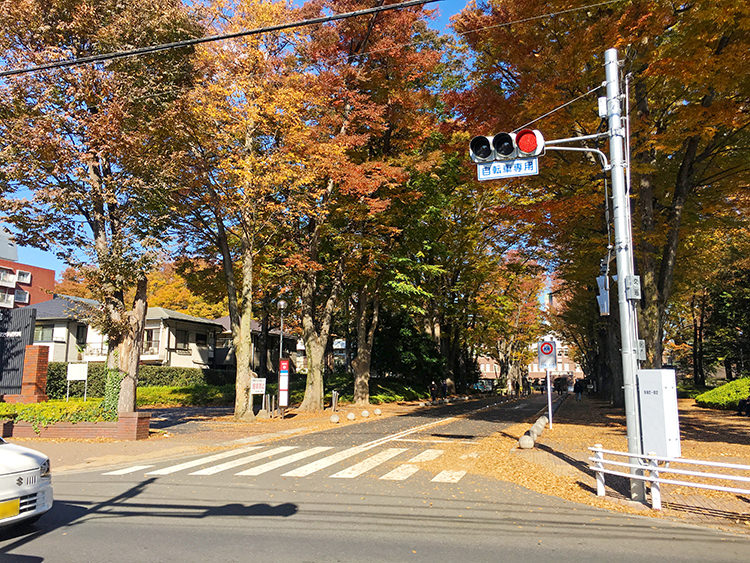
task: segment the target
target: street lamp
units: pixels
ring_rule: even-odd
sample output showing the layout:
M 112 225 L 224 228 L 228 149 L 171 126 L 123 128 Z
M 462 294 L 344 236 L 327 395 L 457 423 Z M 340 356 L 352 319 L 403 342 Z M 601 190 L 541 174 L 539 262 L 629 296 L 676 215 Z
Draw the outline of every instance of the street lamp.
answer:
M 277 306 L 280 312 L 280 334 L 279 357 L 279 361 L 281 361 L 283 357 L 283 314 L 284 310 L 287 306 L 287 302 L 282 299 L 277 302 Z

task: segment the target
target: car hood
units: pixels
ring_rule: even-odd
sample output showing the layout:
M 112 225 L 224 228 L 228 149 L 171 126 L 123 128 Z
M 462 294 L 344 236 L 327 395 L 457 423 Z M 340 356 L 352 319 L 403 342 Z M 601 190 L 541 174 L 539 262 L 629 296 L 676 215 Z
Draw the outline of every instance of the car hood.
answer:
M 0 443 L 0 474 L 7 474 L 37 469 L 49 457 L 35 450 L 13 444 L 5 443 Z

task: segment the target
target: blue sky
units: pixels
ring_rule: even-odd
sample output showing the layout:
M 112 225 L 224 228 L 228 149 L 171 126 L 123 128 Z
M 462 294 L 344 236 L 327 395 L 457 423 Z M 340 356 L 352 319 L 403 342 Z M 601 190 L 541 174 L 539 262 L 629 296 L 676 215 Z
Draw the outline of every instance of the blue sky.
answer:
M 55 270 L 59 279 L 61 272 L 66 268 L 65 263 L 56 258 L 54 254 L 27 247 L 18 247 L 18 260 L 22 263 Z M 443 0 L 429 5 L 430 8 L 437 8 L 439 13 L 436 19 L 431 24 L 432 27 L 441 31 L 449 32 L 448 28 L 450 17 L 460 12 L 470 0 Z

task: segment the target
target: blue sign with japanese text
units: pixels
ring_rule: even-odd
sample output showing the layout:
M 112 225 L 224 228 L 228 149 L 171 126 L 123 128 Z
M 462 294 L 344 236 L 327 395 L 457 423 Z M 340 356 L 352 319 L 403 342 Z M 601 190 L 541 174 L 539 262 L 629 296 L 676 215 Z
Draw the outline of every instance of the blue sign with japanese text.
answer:
M 479 181 L 516 177 L 521 176 L 536 175 L 539 173 L 538 162 L 538 158 L 527 158 L 525 159 L 517 159 L 505 161 L 498 161 L 486 163 L 481 163 L 477 165 L 477 173 Z

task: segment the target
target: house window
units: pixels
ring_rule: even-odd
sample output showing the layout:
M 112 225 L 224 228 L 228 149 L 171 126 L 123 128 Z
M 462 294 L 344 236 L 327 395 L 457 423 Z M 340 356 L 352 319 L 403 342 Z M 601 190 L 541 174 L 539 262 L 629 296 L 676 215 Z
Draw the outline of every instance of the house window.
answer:
M 196 333 L 195 338 L 195 342 L 197 346 L 201 346 L 203 347 L 207 346 L 208 339 L 207 338 L 207 334 L 203 333 Z
M 34 331 L 34 342 L 53 342 L 53 325 L 36 325 Z
M 144 333 L 144 354 L 158 354 L 159 348 L 159 329 L 146 329 Z
M 18 270 L 17 273 L 17 282 L 19 283 L 30 284 L 31 282 L 31 273 L 26 271 Z
M 15 289 L 14 296 L 15 302 L 19 303 L 23 303 L 25 304 L 29 303 L 29 292 L 19 289 Z
M 175 350 L 189 350 L 189 335 L 188 331 L 184 330 L 175 330 Z
M 16 283 L 17 279 L 12 270 L 0 269 L 0 281 L 12 283 Z
M 88 329 L 87 325 L 77 325 L 76 330 L 76 346 L 85 346 L 87 341 Z

